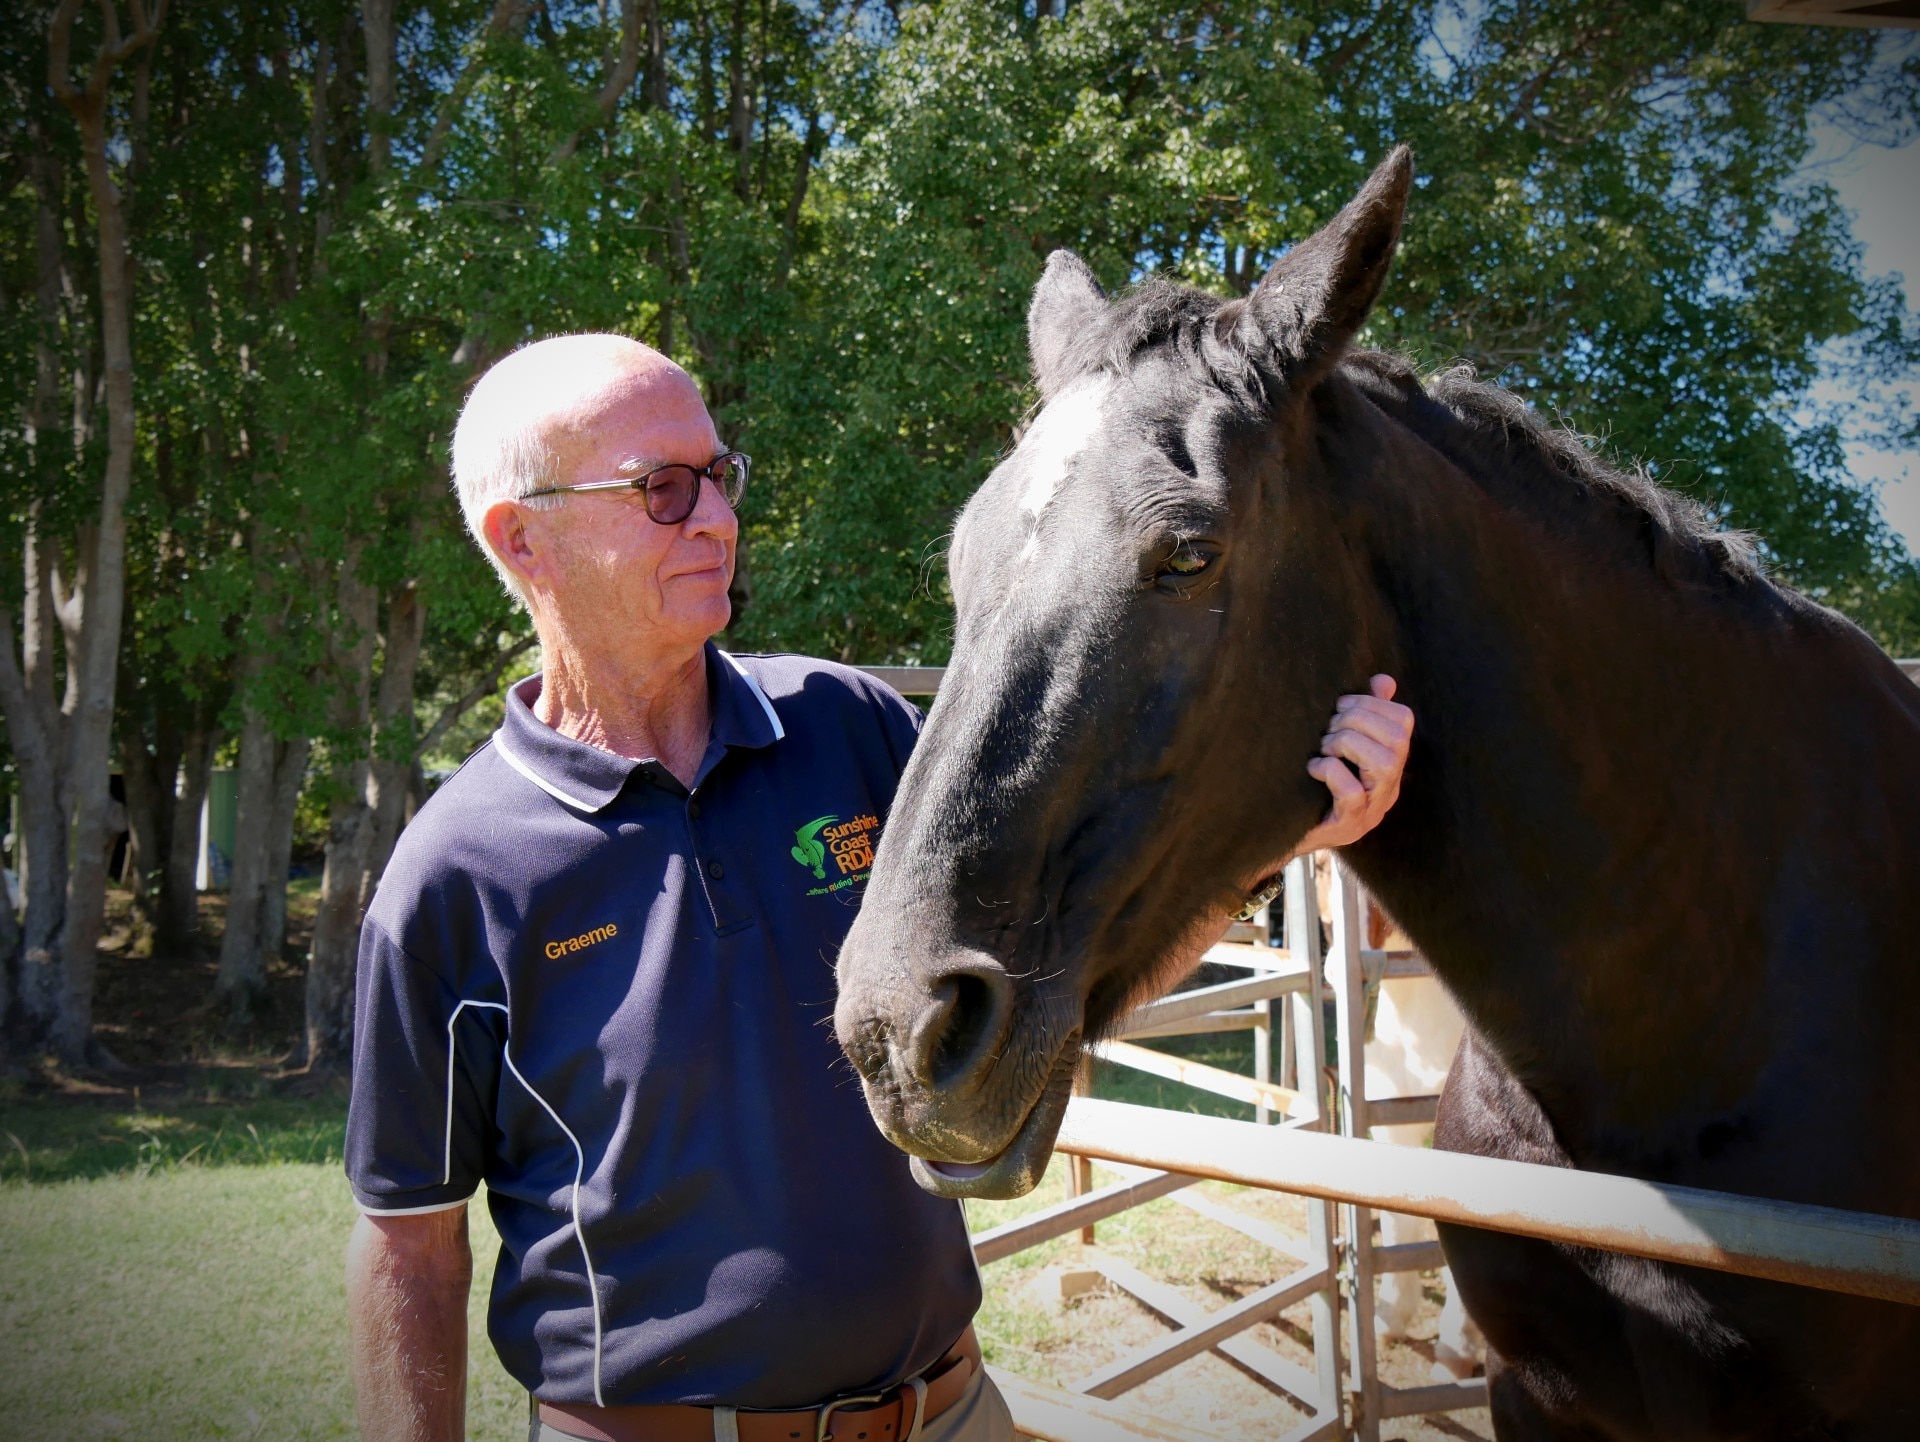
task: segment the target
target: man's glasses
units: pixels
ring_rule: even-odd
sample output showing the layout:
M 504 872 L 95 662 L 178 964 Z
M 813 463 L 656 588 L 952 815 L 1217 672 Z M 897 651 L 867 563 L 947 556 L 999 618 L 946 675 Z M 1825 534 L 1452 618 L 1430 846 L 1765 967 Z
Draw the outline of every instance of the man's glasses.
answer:
M 662 525 L 677 525 L 685 521 L 697 504 L 702 480 L 712 484 L 730 507 L 736 510 L 747 486 L 751 461 L 747 454 L 727 451 L 700 468 L 680 463 L 656 467 L 636 476 L 541 489 L 523 495 L 520 499 L 564 493 L 627 489 L 640 491 L 649 519 Z

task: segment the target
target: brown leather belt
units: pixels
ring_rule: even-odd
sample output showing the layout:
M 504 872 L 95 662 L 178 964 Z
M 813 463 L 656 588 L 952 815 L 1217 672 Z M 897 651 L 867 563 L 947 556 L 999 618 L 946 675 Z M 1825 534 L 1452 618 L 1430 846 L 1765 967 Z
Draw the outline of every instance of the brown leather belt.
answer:
M 808 1409 L 776 1411 L 736 1411 L 739 1442 L 903 1442 L 915 1428 L 916 1389 L 908 1382 L 881 1393 L 848 1395 Z M 713 1442 L 714 1408 L 694 1405 L 638 1405 L 605 1407 L 538 1401 L 538 1414 L 544 1423 L 591 1442 Z M 951 1349 L 919 1376 L 925 1387 L 923 1425 L 955 1404 L 983 1363 L 979 1343 L 971 1324 Z

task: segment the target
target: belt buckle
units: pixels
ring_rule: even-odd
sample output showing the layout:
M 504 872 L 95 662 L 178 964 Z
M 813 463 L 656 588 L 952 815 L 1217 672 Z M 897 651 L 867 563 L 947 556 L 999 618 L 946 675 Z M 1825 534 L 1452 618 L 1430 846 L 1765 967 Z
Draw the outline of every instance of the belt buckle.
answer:
M 831 1435 L 828 1430 L 833 1412 L 843 1408 L 883 1402 L 888 1394 L 887 1390 L 872 1394 L 846 1394 L 829 1400 L 819 1408 L 814 1442 L 826 1442 Z

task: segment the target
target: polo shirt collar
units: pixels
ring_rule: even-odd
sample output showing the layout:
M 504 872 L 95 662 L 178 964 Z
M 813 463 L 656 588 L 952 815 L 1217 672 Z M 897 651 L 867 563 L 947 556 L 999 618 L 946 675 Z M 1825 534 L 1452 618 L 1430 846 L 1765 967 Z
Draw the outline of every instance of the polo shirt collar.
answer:
M 507 689 L 504 720 L 492 739 L 503 760 L 543 790 L 576 811 L 594 814 L 617 798 L 636 770 L 658 770 L 657 760 L 623 757 L 566 736 L 542 722 L 532 713 L 542 685 L 542 673 L 535 673 Z M 735 658 L 708 641 L 704 652 L 712 716 L 710 741 L 695 783 L 701 782 L 729 747 L 762 748 L 784 738 L 784 725 L 763 690 Z

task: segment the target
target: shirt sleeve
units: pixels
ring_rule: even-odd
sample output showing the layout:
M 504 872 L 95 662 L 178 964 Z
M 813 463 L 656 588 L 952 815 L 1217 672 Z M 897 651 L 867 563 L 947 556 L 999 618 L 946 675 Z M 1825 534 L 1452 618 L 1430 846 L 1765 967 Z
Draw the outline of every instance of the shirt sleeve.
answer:
M 871 695 L 894 767 L 896 778 L 902 773 L 916 744 L 924 722 L 923 712 L 887 686 L 874 681 Z
M 347 1177 L 363 1212 L 398 1215 L 449 1209 L 471 1198 L 485 1176 L 507 1017 L 497 1004 L 460 1000 L 440 974 L 397 943 L 371 916 L 363 926 L 358 960 L 351 1096 L 344 1151 Z

